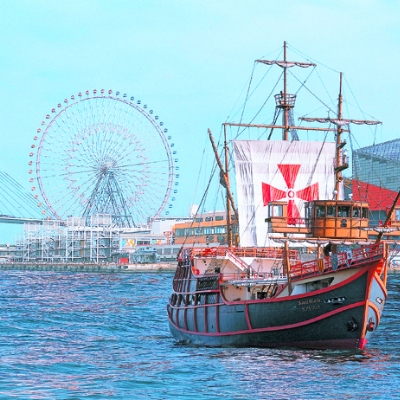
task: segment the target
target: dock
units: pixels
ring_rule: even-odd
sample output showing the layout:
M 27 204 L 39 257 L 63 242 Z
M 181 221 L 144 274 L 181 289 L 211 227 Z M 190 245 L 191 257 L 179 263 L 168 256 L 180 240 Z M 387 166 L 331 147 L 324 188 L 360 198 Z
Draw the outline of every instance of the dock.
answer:
M 147 272 L 160 272 L 175 271 L 176 267 L 176 263 L 135 264 L 119 264 L 103 263 L 99 264 L 95 263 L 46 263 L 42 262 L 30 263 L 12 263 L 0 263 L 0 270 L 15 270 L 38 271 L 70 272 L 99 272 L 122 273 Z

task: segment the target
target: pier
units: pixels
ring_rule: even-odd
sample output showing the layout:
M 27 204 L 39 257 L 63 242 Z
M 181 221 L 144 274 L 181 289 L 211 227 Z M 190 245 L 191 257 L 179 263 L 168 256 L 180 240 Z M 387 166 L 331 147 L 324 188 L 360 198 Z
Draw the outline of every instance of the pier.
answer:
M 94 263 L 46 263 L 42 262 L 30 263 L 13 263 L 10 262 L 6 263 L 0 263 L 0 270 L 12 270 L 35 271 L 73 272 L 100 272 L 119 273 L 124 272 L 128 273 L 141 272 L 159 272 L 174 271 L 176 268 L 176 263 L 137 264 L 116 264 L 100 263 L 102 264 Z

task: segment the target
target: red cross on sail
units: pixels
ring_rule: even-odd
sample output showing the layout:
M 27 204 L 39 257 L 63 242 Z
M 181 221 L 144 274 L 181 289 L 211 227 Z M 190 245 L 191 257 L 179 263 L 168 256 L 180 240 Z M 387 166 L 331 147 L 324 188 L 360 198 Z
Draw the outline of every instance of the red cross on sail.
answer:
M 264 206 L 267 206 L 269 202 L 284 199 L 288 199 L 287 221 L 288 225 L 304 224 L 304 221 L 301 216 L 300 211 L 296 203 L 296 199 L 300 199 L 306 201 L 310 201 L 318 199 L 319 187 L 318 183 L 315 183 L 303 189 L 297 191 L 294 189 L 296 181 L 301 165 L 297 164 L 278 164 L 278 167 L 283 177 L 286 184 L 287 190 L 278 189 L 266 183 L 262 182 L 262 193 Z

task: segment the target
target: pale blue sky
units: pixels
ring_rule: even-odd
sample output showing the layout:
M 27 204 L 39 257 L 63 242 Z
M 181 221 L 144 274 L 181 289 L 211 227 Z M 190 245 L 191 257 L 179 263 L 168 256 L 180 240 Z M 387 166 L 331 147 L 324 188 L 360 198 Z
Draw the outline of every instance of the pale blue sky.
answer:
M 28 157 L 33 136 L 47 113 L 65 98 L 84 90 L 105 89 L 120 90 L 143 100 L 156 111 L 167 127 L 178 152 L 180 171 L 180 186 L 171 215 L 187 215 L 191 203 L 200 201 L 200 190 L 193 199 L 203 148 L 208 147 L 207 128 L 219 133 L 221 124 L 230 113 L 251 72 L 254 60 L 281 49 L 284 39 L 296 49 L 337 71 L 343 71 L 363 110 L 384 123 L 376 139 L 379 143 L 399 137 L 397 124 L 399 84 L 398 64 L 400 51 L 400 2 L 395 0 L 287 0 L 283 1 L 261 0 L 41 0 L 0 0 L 0 124 L 2 143 L 0 150 L 0 167 L 8 171 L 29 190 Z M 8 227 L 0 226 L 0 243 L 5 236 L 16 234 Z M 370 145 L 373 138 L 368 136 L 360 145 Z

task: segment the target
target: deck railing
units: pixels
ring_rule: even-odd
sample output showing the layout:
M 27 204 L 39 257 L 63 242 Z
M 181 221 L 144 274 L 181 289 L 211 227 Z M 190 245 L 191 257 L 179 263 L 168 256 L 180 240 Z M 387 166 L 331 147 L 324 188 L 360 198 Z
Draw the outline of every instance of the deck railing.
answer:
M 291 279 L 297 279 L 322 273 L 355 266 L 362 265 L 362 263 L 381 257 L 384 252 L 384 244 L 379 243 L 354 249 L 348 251 L 325 257 L 319 260 L 314 260 L 302 263 L 298 263 L 290 266 L 290 273 Z
M 383 242 L 360 247 L 321 258 L 301 263 L 299 260 L 297 250 L 291 250 L 290 253 L 291 264 L 290 269 L 290 276 L 292 280 L 308 277 L 340 269 L 348 268 L 361 265 L 371 260 L 381 258 L 385 251 Z M 255 257 L 264 258 L 283 259 L 283 250 L 272 248 L 241 248 L 213 247 L 211 248 L 192 248 L 186 255 L 183 265 L 191 266 L 190 258 L 224 257 L 228 257 L 232 258 L 232 252 L 237 257 Z M 248 275 L 245 266 L 245 262 L 239 266 L 240 271 L 229 276 L 225 274 L 223 280 L 232 279 L 257 279 L 262 277 L 252 274 Z M 262 273 L 265 279 L 277 277 L 271 273 Z
M 208 248 L 191 248 L 191 256 L 200 258 L 220 256 L 221 257 L 225 257 L 228 252 L 233 253 L 237 257 L 270 258 L 274 259 L 276 258 L 280 259 L 283 258 L 283 249 L 277 248 L 246 247 L 240 248 L 216 247 L 212 247 Z M 298 250 L 289 250 L 289 258 L 292 260 L 299 260 L 298 256 L 299 254 Z

